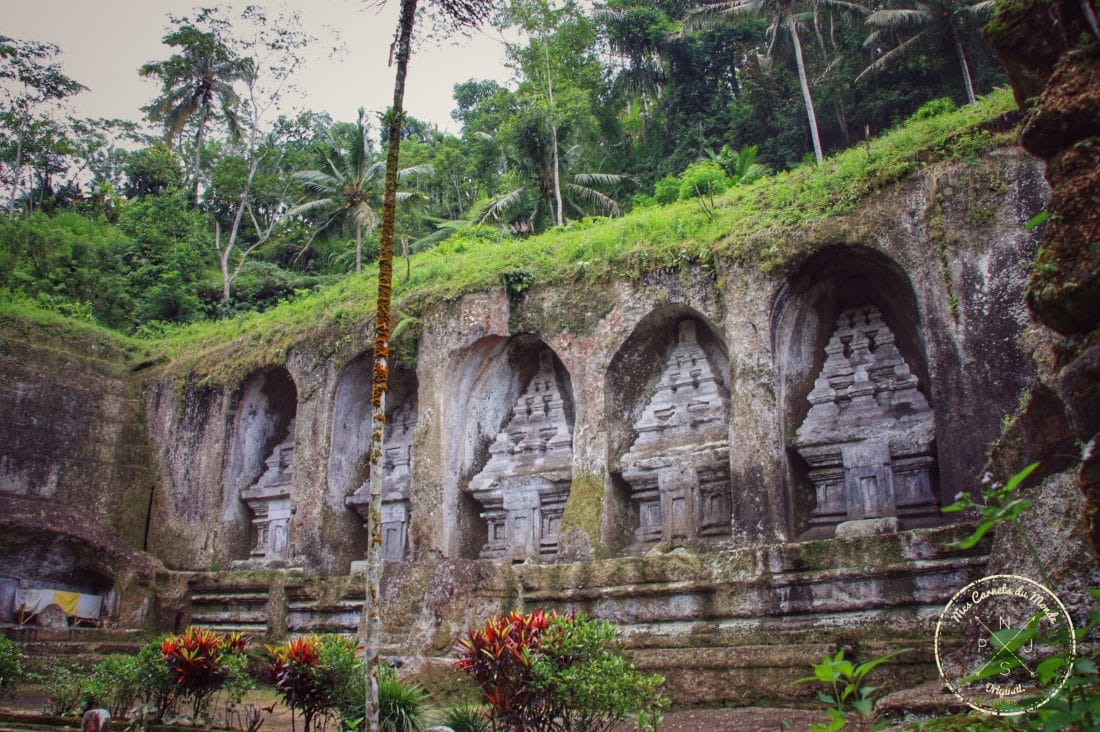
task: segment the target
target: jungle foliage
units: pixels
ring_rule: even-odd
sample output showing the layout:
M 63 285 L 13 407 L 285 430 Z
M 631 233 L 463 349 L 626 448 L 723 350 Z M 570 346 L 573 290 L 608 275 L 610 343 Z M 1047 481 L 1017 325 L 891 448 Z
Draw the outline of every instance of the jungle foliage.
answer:
M 590 226 L 594 218 L 634 215 L 595 240 L 578 262 L 598 258 L 601 238 L 639 237 L 612 248 L 636 249 L 667 235 L 686 251 L 716 240 L 723 212 L 762 176 L 772 181 L 763 190 L 789 192 L 767 204 L 784 218 L 813 216 L 813 144 L 790 41 L 797 30 L 822 148 L 828 154 L 871 147 L 870 138 L 896 127 L 931 99 L 944 111 L 966 101 L 971 89 L 985 94 L 1004 77 L 978 35 L 976 6 L 959 6 L 949 25 L 908 30 L 891 21 L 930 8 L 897 0 L 850 3 L 693 3 L 682 0 L 610 0 L 594 9 L 569 1 L 515 0 L 497 3 L 493 23 L 515 40 L 506 51 L 517 82 L 510 87 L 474 78 L 455 86 L 453 118 L 462 132 L 446 133 L 428 121 L 405 117 L 400 129 L 401 178 L 395 247 L 397 287 L 452 269 L 457 254 L 494 243 L 503 259 L 495 269 L 526 269 L 545 281 L 541 251 L 555 250 L 560 237 L 533 244 L 535 233 Z M 53 44 L 0 37 L 0 184 L 8 215 L 0 221 L 0 296 L 132 334 L 157 335 L 169 327 L 261 311 L 344 280 L 377 258 L 380 188 L 375 184 L 387 135 L 383 119 L 338 120 L 294 106 L 293 80 L 313 39 L 299 32 L 293 16 L 269 17 L 249 9 L 237 18 L 206 8 L 191 16 L 168 16 L 164 57 L 134 70 L 162 84 L 144 111 L 151 125 L 74 118 L 66 104 L 85 88 L 61 71 Z M 454 292 L 455 280 L 482 281 L 462 269 L 431 288 Z M 413 273 L 410 257 L 444 246 Z M 671 217 L 681 221 L 674 233 L 648 223 Z M 959 49 L 965 49 L 967 85 L 960 83 Z

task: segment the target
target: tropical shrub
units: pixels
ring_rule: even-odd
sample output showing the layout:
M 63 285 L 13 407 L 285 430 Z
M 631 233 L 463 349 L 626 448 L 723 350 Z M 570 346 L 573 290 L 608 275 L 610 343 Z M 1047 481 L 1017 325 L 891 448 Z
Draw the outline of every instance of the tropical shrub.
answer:
M 526 614 L 517 610 L 504 617 L 491 616 L 483 629 L 469 632 L 468 638 L 460 641 L 461 649 L 457 667 L 473 676 L 490 708 L 490 716 L 495 726 L 540 730 L 545 728 L 547 703 L 535 685 L 530 663 L 539 641 L 555 612 L 545 613 L 538 609 Z
M 127 716 L 128 711 L 142 695 L 142 670 L 138 657 L 122 654 L 114 654 L 108 656 L 98 663 L 84 684 L 83 705 L 85 709 L 99 707 L 108 709 L 112 717 L 117 718 Z
M 71 713 L 82 708 L 84 690 L 83 685 L 84 674 L 76 669 L 65 666 L 60 666 L 52 669 L 45 677 L 43 684 L 43 689 L 47 696 L 46 707 L 47 712 L 54 716 L 60 716 Z
M 0 697 L 10 694 L 16 685 L 23 677 L 20 652 L 13 641 L 4 636 L 0 636 Z
M 489 715 L 487 707 L 465 703 L 447 710 L 441 721 L 442 725 L 450 728 L 455 732 L 490 732 Z
M 338 716 L 355 728 L 362 717 L 364 688 L 363 684 L 364 666 L 357 657 L 354 642 L 339 635 L 295 637 L 281 647 L 268 647 L 271 660 L 275 688 L 286 705 L 302 716 L 305 731 L 319 728 L 327 718 Z
M 473 676 L 489 706 L 489 716 L 494 728 L 519 728 L 536 731 L 605 731 L 632 717 L 639 729 L 655 729 L 668 702 L 657 691 L 664 680 L 659 676 L 642 676 L 624 655 L 612 624 L 573 614 L 562 616 L 537 610 L 527 614 L 515 611 L 506 617 L 491 617 L 483 629 L 471 632 L 461 645 L 458 667 Z
M 140 685 L 139 695 L 144 704 L 151 708 L 154 721 L 161 721 L 165 715 L 178 713 L 178 705 L 176 677 L 165 660 L 161 648 L 166 636 L 152 641 L 143 646 L 135 657 L 138 670 Z
M 417 684 L 398 681 L 395 668 L 389 664 L 380 664 L 378 672 L 379 722 L 381 732 L 419 732 L 426 727 L 425 720 L 425 713 L 428 696 L 427 692 Z
M 596 732 L 608 730 L 631 718 L 639 729 L 655 730 L 669 702 L 658 692 L 665 679 L 658 675 L 642 675 L 624 654 L 622 642 L 617 639 L 614 626 L 606 621 L 598 621 L 582 615 L 552 617 L 538 644 L 538 651 L 533 658 L 532 669 L 535 685 L 546 693 L 560 721 L 554 729 Z
M 672 176 L 668 176 L 656 182 L 653 196 L 657 203 L 662 204 L 669 204 L 680 198 L 680 190 L 681 182 L 679 178 Z
M 212 695 L 231 682 L 234 687 L 240 687 L 246 682 L 241 678 L 247 675 L 247 660 L 244 656 L 247 644 L 245 637 L 236 633 L 223 636 L 215 632 L 190 626 L 183 634 L 166 636 L 161 645 L 161 651 L 164 661 L 175 678 L 175 695 L 183 702 L 190 702 L 192 719 L 202 717 L 208 711 Z
M 726 173 L 718 164 L 710 160 L 693 162 L 683 173 L 680 179 L 679 196 L 681 200 L 703 196 L 712 197 L 725 191 L 728 186 Z

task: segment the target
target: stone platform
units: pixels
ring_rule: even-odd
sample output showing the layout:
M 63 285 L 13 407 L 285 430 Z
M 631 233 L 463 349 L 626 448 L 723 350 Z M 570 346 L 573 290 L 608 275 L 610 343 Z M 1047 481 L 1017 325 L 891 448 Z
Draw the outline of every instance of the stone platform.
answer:
M 981 549 L 964 552 L 949 546 L 969 532 L 969 524 L 840 539 L 828 539 L 699 554 L 682 549 L 587 562 L 514 564 L 488 560 L 442 560 L 420 563 L 387 562 L 382 587 L 385 655 L 448 658 L 468 628 L 514 608 L 576 610 L 616 623 L 628 649 L 643 669 L 665 675 L 669 694 L 678 705 L 743 704 L 808 700 L 816 693 L 807 685 L 792 685 L 793 680 L 809 673 L 809 664 L 840 648 L 865 660 L 901 648 L 913 649 L 889 664 L 882 677 L 890 689 L 907 688 L 936 677 L 932 646 L 934 627 L 942 607 L 957 590 L 984 573 L 987 556 Z M 270 570 L 191 574 L 191 623 L 219 628 L 237 627 L 272 638 L 315 632 L 355 633 L 364 585 L 360 575 L 319 578 L 299 570 Z M 210 611 L 221 596 L 220 613 Z M 240 619 L 234 622 L 233 607 L 240 608 Z

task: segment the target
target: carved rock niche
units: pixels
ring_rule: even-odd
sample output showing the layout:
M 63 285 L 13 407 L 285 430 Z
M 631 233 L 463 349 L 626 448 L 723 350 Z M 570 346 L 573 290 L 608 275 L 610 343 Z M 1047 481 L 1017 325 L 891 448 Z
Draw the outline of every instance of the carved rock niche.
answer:
M 286 561 L 290 520 L 293 513 L 290 499 L 293 488 L 294 466 L 294 420 L 291 419 L 285 439 L 277 444 L 265 460 L 265 470 L 256 483 L 242 491 L 241 497 L 253 514 L 252 522 L 255 541 L 250 553 L 250 561 L 269 563 Z
M 240 534 L 239 541 L 234 540 L 233 552 L 249 566 L 279 564 L 287 559 L 293 509 L 291 499 L 294 476 L 294 448 L 297 393 L 289 372 L 278 368 L 256 373 L 244 388 L 236 408 L 236 420 L 227 474 L 234 477 L 227 496 L 233 496 L 235 506 L 232 511 L 234 530 Z
M 417 424 L 417 399 L 415 390 L 405 394 L 403 399 L 387 417 L 383 440 L 383 468 L 381 522 L 383 559 L 390 561 L 404 561 L 408 555 L 408 528 L 410 513 L 411 462 L 413 441 Z M 346 504 L 358 514 L 366 526 L 369 509 L 369 476 L 353 494 L 347 497 Z
M 552 558 L 557 554 L 560 525 L 572 478 L 572 430 L 551 352 L 546 349 L 540 353 L 538 370 L 514 405 L 509 419 L 489 447 L 489 458 L 482 470 L 473 477 L 466 489 L 481 508 L 481 516 L 487 523 L 487 540 L 480 553 L 481 558 L 502 558 L 518 561 L 541 558 Z
M 810 535 L 822 535 L 841 524 L 870 520 L 896 530 L 897 520 L 936 516 L 939 510 L 930 485 L 930 472 L 933 466 L 934 414 L 918 386 L 918 381 L 896 346 L 895 337 L 875 306 L 844 309 L 827 345 L 825 362 L 809 395 L 810 409 L 798 430 L 794 446 L 809 465 L 809 477 L 815 487 L 817 502 L 810 518 Z
M 640 418 L 632 425 L 637 437 L 621 461 L 622 477 L 629 486 L 630 499 L 639 512 L 632 550 L 638 550 L 661 542 L 669 544 L 713 540 L 729 535 L 731 516 L 728 422 L 729 396 L 697 338 L 697 322 L 689 319 L 678 323 L 678 342 L 670 349 L 652 395 Z

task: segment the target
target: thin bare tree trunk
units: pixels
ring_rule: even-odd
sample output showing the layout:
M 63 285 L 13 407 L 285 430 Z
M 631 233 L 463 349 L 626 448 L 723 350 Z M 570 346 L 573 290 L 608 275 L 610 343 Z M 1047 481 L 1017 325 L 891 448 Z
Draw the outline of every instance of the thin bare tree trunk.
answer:
M 969 66 L 960 37 L 956 28 L 952 25 L 951 29 L 963 76 L 968 102 L 974 104 L 976 100 Z
M 368 680 L 365 703 L 365 724 L 370 732 L 379 731 L 378 672 L 381 626 L 379 608 L 379 590 L 382 568 L 381 501 L 383 470 L 383 440 L 385 424 L 385 400 L 387 392 L 392 291 L 392 265 L 396 210 L 396 193 L 405 83 L 413 33 L 417 0 L 401 0 L 397 39 L 396 68 L 393 103 L 390 115 L 379 252 L 379 265 L 372 386 L 372 430 L 369 450 L 370 464 L 366 587 L 363 614 L 364 642 Z
M 22 164 L 23 152 L 23 135 L 21 131 L 17 138 L 17 148 L 13 174 L 12 189 L 8 207 L 8 217 L 13 219 L 16 202 L 18 195 Z
M 195 149 L 193 159 L 193 202 L 197 205 L 199 198 L 200 177 L 202 144 L 205 136 L 205 126 L 208 114 L 208 106 L 203 102 L 201 109 L 195 141 Z
M 793 12 L 788 9 L 787 14 L 787 24 L 793 44 L 801 89 L 807 113 L 816 161 L 820 164 L 823 160 L 823 155 L 814 107 L 808 83 L 800 40 Z
M 560 167 L 557 132 L 557 126 L 554 113 L 555 109 L 548 43 L 543 36 L 543 43 L 546 66 L 548 97 L 550 116 L 550 127 L 552 150 L 553 181 L 556 207 L 555 220 L 555 225 L 560 227 L 563 223 L 563 204 L 560 181 Z
M 356 274 L 361 273 L 362 259 L 362 228 L 360 223 L 356 221 L 354 226 L 355 232 L 355 270 Z

